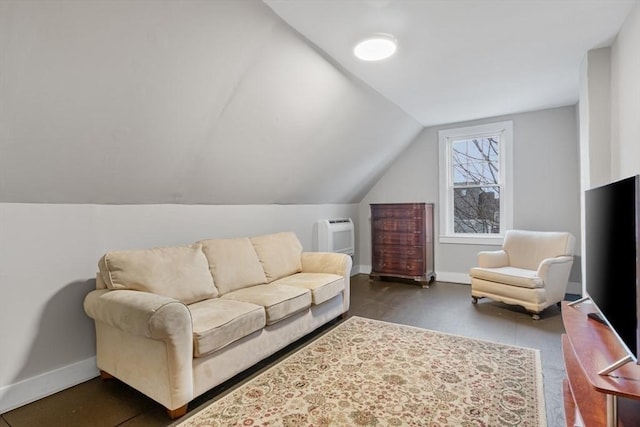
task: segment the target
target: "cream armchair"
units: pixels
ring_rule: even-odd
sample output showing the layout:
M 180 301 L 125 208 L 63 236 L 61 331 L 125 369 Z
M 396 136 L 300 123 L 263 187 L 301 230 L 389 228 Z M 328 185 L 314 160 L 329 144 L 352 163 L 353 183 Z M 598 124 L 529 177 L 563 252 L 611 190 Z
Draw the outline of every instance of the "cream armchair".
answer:
M 478 266 L 470 269 L 472 302 L 476 304 L 479 298 L 486 297 L 509 304 L 519 305 L 532 313 L 533 320 L 539 319 L 539 313 L 546 308 L 563 300 L 565 294 L 569 276 L 573 261 L 574 236 L 567 232 L 545 232 L 518 230 L 508 230 L 505 235 L 502 249 L 495 251 L 483 251 L 478 253 Z

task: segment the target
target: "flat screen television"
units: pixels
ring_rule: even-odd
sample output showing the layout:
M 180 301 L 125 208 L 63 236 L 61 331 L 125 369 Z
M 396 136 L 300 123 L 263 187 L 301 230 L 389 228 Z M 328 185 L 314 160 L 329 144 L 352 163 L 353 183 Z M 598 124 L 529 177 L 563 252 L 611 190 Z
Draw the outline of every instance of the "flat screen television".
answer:
M 640 351 L 640 341 L 638 337 L 638 330 L 640 288 L 638 283 L 640 263 L 638 258 L 640 241 L 639 228 L 640 207 L 639 200 L 640 179 L 637 175 L 585 191 L 585 275 L 586 293 L 598 309 L 600 320 L 609 325 L 637 364 Z

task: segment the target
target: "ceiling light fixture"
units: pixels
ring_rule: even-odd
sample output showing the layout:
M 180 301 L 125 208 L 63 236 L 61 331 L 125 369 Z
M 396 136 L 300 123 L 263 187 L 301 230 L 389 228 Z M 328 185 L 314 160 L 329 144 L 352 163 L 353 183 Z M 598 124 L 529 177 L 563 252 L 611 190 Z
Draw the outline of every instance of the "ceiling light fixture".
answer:
M 396 38 L 388 34 L 378 33 L 359 42 L 353 50 L 355 56 L 360 59 L 366 61 L 376 61 L 385 59 L 393 55 L 397 48 L 397 42 Z

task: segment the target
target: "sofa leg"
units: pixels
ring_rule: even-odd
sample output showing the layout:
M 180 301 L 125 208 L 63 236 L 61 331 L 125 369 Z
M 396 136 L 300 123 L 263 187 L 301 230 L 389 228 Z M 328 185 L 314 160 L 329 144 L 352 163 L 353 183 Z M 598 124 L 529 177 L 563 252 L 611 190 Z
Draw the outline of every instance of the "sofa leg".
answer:
M 532 316 L 531 316 L 533 320 L 538 320 L 540 319 L 540 315 L 537 313 L 533 313 Z
M 186 404 L 181 407 L 174 409 L 175 410 L 166 409 L 168 417 L 172 420 L 174 420 L 181 417 L 185 415 L 187 411 L 188 404 Z
M 480 298 L 473 296 L 472 297 L 472 304 L 476 304 L 478 303 L 478 299 Z
M 100 378 L 103 380 L 109 380 L 114 379 L 114 376 L 106 372 L 107 371 L 100 370 Z

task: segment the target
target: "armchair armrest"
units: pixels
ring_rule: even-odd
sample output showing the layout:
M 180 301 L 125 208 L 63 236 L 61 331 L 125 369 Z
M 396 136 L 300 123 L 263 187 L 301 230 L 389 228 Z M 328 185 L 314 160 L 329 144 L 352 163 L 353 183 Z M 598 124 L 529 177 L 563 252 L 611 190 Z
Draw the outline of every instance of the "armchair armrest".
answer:
M 573 262 L 573 257 L 566 255 L 551 258 L 547 258 L 541 261 L 539 266 L 537 270 L 538 275 L 543 278 L 547 277 L 555 271 L 569 272 Z
M 85 312 L 94 319 L 131 334 L 157 340 L 169 340 L 178 335 L 192 337 L 192 325 L 189 311 L 183 303 L 172 298 L 145 292 L 129 290 L 107 290 L 101 289 L 90 292 L 86 297 L 84 303 Z
M 509 265 L 509 258 L 507 253 L 503 250 L 498 250 L 494 251 L 480 251 L 477 256 L 478 264 L 479 267 L 488 268 L 495 268 L 507 266 Z
M 537 271 L 538 276 L 543 279 L 545 288 L 546 289 L 550 299 L 561 301 L 563 299 L 565 294 L 569 276 L 573 262 L 573 257 L 565 255 L 552 258 L 547 258 L 541 261 Z

